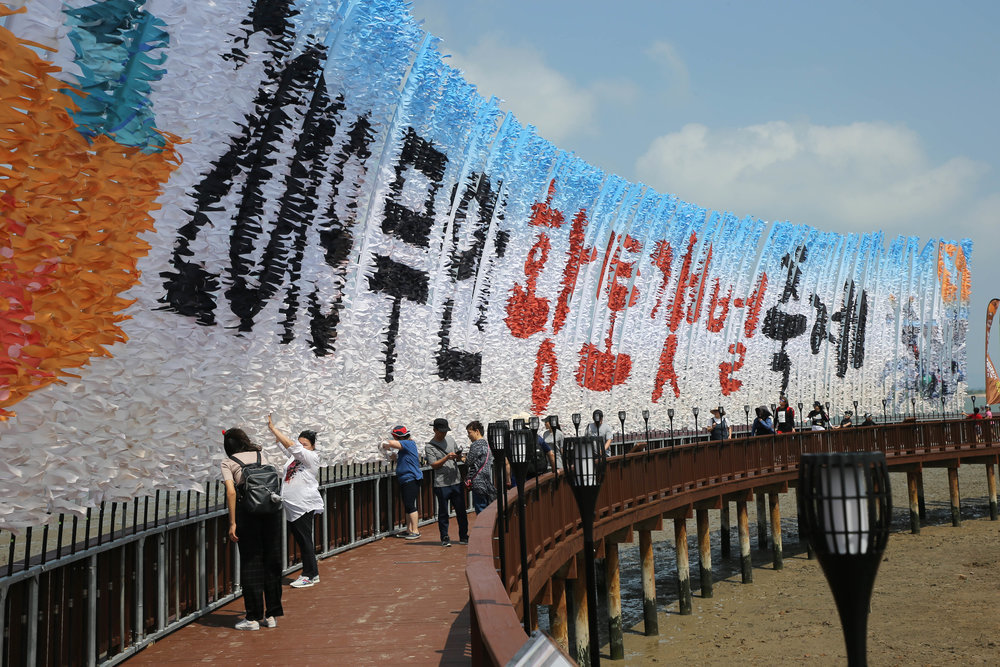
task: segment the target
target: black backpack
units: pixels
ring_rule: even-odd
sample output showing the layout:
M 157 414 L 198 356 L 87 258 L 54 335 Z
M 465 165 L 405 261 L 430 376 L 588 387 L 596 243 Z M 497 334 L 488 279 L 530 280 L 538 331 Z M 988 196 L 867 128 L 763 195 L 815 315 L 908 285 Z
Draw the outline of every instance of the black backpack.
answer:
M 243 480 L 237 487 L 237 502 L 245 511 L 255 514 L 268 514 L 282 510 L 281 488 L 282 480 L 281 476 L 273 465 L 261 464 L 261 455 L 258 450 L 256 463 L 245 464 L 234 456 L 229 457 L 241 466 Z
M 528 479 L 541 475 L 548 471 L 549 467 L 548 457 L 539 444 L 539 438 L 537 435 L 533 440 L 533 445 L 529 448 L 527 460 L 526 477 Z

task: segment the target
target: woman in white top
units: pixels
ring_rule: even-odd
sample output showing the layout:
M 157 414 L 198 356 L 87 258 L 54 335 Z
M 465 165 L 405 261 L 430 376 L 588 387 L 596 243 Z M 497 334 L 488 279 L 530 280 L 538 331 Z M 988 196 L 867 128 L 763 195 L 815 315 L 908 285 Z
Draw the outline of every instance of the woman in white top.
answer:
M 320 494 L 318 478 L 321 459 L 315 450 L 316 432 L 309 430 L 302 431 L 295 442 L 276 427 L 269 414 L 268 428 L 290 456 L 285 465 L 282 489 L 282 500 L 288 526 L 301 552 L 303 569 L 300 577 L 290 585 L 295 588 L 310 587 L 319 582 L 318 569 L 313 534 L 315 514 L 324 512 L 323 498 Z

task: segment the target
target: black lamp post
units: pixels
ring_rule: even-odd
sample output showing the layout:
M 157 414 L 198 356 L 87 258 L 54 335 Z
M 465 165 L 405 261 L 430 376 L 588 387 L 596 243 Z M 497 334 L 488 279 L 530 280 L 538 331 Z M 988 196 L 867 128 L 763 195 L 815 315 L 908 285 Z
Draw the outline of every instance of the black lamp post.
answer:
M 852 425 L 858 425 L 857 421 L 859 416 L 858 413 L 858 409 L 859 401 L 854 400 L 852 401 L 854 408 L 853 418 L 852 421 Z
M 825 401 L 826 418 L 829 419 L 830 417 L 831 411 L 831 405 L 829 401 Z
M 887 399 L 883 398 L 882 400 L 883 412 L 883 423 L 887 423 Z
M 749 404 L 744 404 L 744 408 L 746 416 L 746 423 L 747 433 L 746 437 L 750 437 L 749 413 L 750 409 Z
M 573 413 L 571 416 L 571 420 L 574 425 L 577 437 L 579 437 L 579 428 L 582 420 L 581 413 Z
M 649 435 L 649 429 L 648 424 L 650 415 L 650 411 L 648 409 L 644 409 L 641 413 L 645 423 L 646 443 L 646 450 L 651 449 L 651 445 Z
M 800 425 L 800 431 L 804 431 L 804 418 L 803 409 L 804 411 L 803 403 L 799 402 L 797 405 L 799 417 Z M 792 425 L 794 431 L 794 422 Z
M 600 663 L 600 640 L 598 630 L 597 590 L 593 528 L 597 498 L 604 476 L 606 460 L 603 444 L 600 437 L 566 438 L 563 456 L 564 468 L 578 505 L 581 516 L 584 536 L 584 552 L 586 573 L 589 641 L 589 661 L 583 656 L 578 656 L 578 661 L 582 664 L 588 664 L 599 667 Z
M 506 588 L 506 558 L 505 541 L 507 529 L 506 514 L 506 468 L 505 464 L 506 456 L 506 441 L 508 433 L 508 427 L 506 421 L 498 421 L 487 425 L 487 437 L 493 458 L 494 468 L 498 491 L 497 498 L 499 521 L 499 556 L 502 582 Z
M 946 420 L 946 397 L 942 391 L 941 400 L 941 408 L 942 420 Z
M 798 493 L 798 509 L 803 532 L 819 561 L 833 593 L 842 624 L 849 667 L 867 665 L 866 646 L 869 605 L 875 578 L 888 539 L 892 508 L 889 477 L 884 454 L 879 452 L 803 454 L 800 461 Z
M 973 410 L 973 414 L 975 411 L 977 398 L 975 394 L 970 396 L 972 402 Z
M 516 484 L 518 489 L 517 500 L 520 546 L 521 578 L 523 622 L 526 633 L 530 634 L 531 628 L 530 601 L 526 536 L 526 512 L 524 496 L 524 488 L 527 469 L 529 446 L 532 451 L 532 438 L 538 437 L 529 429 L 521 428 L 510 431 L 510 449 L 511 461 L 515 471 Z
M 670 424 L 670 428 L 671 448 L 675 447 L 674 438 L 674 430 L 673 423 L 675 412 L 673 408 L 668 408 L 667 413 Z
M 695 428 L 694 427 L 695 435 L 695 441 L 697 441 L 698 431 L 698 417 L 699 409 L 696 405 L 692 410 L 694 418 Z
M 618 413 L 618 417 L 620 421 L 621 425 L 621 433 L 622 437 L 621 444 L 621 453 L 625 453 L 625 435 L 624 426 L 627 416 L 626 411 L 620 410 Z
M 911 416 L 915 419 L 916 419 L 915 408 L 915 397 L 911 397 Z

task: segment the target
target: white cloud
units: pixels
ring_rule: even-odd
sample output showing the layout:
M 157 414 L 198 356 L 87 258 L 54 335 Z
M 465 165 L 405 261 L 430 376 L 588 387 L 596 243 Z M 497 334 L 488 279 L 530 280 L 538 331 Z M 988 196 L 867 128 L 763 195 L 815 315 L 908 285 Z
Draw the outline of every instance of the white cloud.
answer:
M 955 207 L 970 210 L 986 165 L 960 156 L 935 165 L 930 162 L 917 135 L 905 127 L 880 123 L 856 123 L 840 126 L 824 126 L 777 121 L 735 129 L 713 130 L 697 123 L 684 126 L 681 131 L 656 138 L 636 163 L 637 177 L 661 191 L 674 193 L 701 206 L 775 220 L 790 220 L 841 231 L 868 231 L 881 228 L 887 232 L 940 237 L 942 219 L 947 219 Z
M 665 41 L 654 41 L 645 51 L 645 55 L 663 68 L 672 88 L 669 92 L 671 99 L 689 96 L 690 78 L 686 64 L 673 45 Z
M 634 84 L 620 80 L 598 80 L 583 84 L 573 81 L 546 63 L 543 55 L 532 46 L 508 44 L 490 35 L 466 53 L 452 53 L 451 64 L 464 72 L 467 80 L 476 85 L 484 96 L 496 95 L 504 101 L 504 106 L 515 114 L 522 123 L 534 125 L 541 135 L 558 145 L 573 136 L 592 135 L 597 131 L 597 117 L 600 105 L 610 102 L 629 102 L 637 95 Z

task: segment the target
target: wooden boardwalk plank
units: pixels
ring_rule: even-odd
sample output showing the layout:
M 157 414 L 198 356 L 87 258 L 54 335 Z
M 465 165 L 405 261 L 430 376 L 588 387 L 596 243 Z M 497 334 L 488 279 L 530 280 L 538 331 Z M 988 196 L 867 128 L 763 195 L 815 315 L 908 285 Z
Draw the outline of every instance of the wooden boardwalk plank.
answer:
M 422 526 L 420 540 L 383 539 L 319 562 L 320 583 L 312 588 L 296 589 L 284 586 L 282 599 L 285 615 L 278 619 L 278 628 L 247 632 L 236 631 L 233 627 L 242 617 L 244 606 L 241 598 L 149 646 L 128 661 L 130 665 L 187 665 L 225 662 L 242 665 L 377 665 L 402 663 L 420 665 L 467 665 L 471 662 L 469 602 L 465 573 L 466 547 L 457 543 L 458 529 L 453 518 L 450 530 L 454 546 L 447 548 L 440 545 L 436 523 Z

